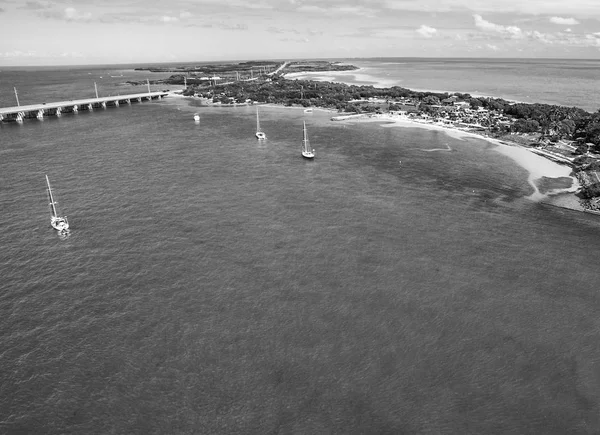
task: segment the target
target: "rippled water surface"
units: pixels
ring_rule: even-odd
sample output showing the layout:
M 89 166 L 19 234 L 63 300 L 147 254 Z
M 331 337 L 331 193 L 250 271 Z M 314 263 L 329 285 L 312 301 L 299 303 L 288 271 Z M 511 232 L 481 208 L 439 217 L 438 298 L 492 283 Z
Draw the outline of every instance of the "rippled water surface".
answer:
M 398 86 L 416 90 L 431 90 L 441 92 L 460 92 L 531 103 L 540 103 L 579 107 L 592 112 L 597 111 L 600 107 L 597 96 L 600 89 L 600 60 L 556 59 L 489 59 L 467 58 L 463 59 L 409 58 L 386 58 L 384 59 L 351 59 L 343 61 L 358 66 L 360 70 L 341 73 L 329 73 L 319 74 L 323 79 L 356 84 L 363 84 L 389 87 Z
M 269 139 L 261 144 L 254 139 L 255 108 L 200 108 L 183 99 L 171 99 L 0 126 L 0 206 L 4 222 L 0 254 L 0 433 L 157 433 L 203 433 L 598 433 L 600 429 L 600 303 L 599 294 L 600 222 L 597 217 L 528 201 L 528 174 L 486 142 L 453 139 L 437 131 L 329 122 L 330 113 L 261 107 L 261 124 Z M 73 231 L 67 239 L 59 239 L 49 224 L 44 174 L 48 174 Z M 317 159 L 308 162 L 300 157 L 303 118 L 306 122 Z M 193 112 L 201 113 L 200 124 L 193 123 Z

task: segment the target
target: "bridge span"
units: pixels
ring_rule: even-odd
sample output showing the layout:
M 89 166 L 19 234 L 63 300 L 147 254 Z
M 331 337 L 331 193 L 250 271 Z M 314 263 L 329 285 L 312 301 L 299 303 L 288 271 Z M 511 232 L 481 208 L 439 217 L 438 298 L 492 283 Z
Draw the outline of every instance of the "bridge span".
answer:
M 90 111 L 96 108 L 105 108 L 110 106 L 114 106 L 118 107 L 122 104 L 130 104 L 138 102 L 154 100 L 160 100 L 170 93 L 167 91 L 155 91 L 143 93 L 83 99 L 56 102 L 0 108 L 0 122 L 5 121 L 12 121 L 21 122 L 25 119 L 32 118 L 42 119 L 46 116 L 59 116 L 63 113 L 74 113 L 87 110 Z

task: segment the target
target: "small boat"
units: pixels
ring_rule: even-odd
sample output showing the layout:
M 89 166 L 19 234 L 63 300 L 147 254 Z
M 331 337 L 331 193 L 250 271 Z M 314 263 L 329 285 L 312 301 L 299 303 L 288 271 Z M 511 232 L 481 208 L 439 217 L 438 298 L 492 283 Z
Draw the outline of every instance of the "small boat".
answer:
M 304 109 L 304 113 L 312 113 L 313 111 L 313 109 L 311 108 L 306 108 L 308 109 Z
M 266 139 L 266 135 L 265 133 L 261 131 L 259 118 L 258 107 L 256 113 L 257 118 L 256 120 L 257 124 L 256 131 L 256 136 L 258 140 L 264 140 Z
M 197 113 L 195 113 L 194 116 L 194 120 L 197 122 L 201 121 L 200 120 L 200 115 Z
M 301 152 L 303 157 L 309 159 L 313 159 L 315 155 L 315 150 L 310 148 L 310 145 L 307 133 L 305 120 L 304 122 L 303 120 L 304 125 L 303 130 L 302 152 Z
M 57 203 L 54 198 L 48 177 L 46 174 L 47 187 L 47 191 L 49 199 L 49 203 L 51 212 L 51 226 L 58 231 L 62 233 L 67 232 L 69 228 L 69 224 L 66 216 L 58 216 L 57 208 L 56 205 Z

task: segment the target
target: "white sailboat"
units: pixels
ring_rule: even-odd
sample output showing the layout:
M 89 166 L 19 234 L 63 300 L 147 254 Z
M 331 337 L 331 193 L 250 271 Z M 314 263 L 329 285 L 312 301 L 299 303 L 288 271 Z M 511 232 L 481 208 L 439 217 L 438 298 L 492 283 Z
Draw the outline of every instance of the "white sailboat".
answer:
M 48 195 L 51 214 L 51 226 L 55 229 L 60 232 L 67 232 L 69 228 L 69 224 L 66 216 L 58 216 L 58 213 L 56 205 L 57 203 L 54 198 L 48 177 L 46 174 L 47 187 L 47 191 Z
M 266 135 L 265 133 L 261 131 L 259 117 L 258 109 L 257 107 L 256 113 L 256 117 L 257 117 L 256 121 L 257 123 L 256 132 L 256 136 L 258 140 L 262 140 L 266 139 Z
M 310 145 L 307 133 L 306 125 L 305 121 L 303 121 L 304 125 L 303 130 L 302 153 L 302 157 L 309 159 L 313 159 L 315 155 L 315 150 L 310 148 Z
M 200 117 L 199 113 L 195 113 L 194 115 L 194 119 L 197 123 L 198 122 L 200 121 Z

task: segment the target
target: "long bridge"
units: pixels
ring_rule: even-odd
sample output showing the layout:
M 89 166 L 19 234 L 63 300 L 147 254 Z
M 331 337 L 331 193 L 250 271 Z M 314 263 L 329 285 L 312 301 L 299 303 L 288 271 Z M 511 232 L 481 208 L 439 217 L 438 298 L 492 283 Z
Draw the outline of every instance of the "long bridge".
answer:
M 138 102 L 154 100 L 159 100 L 168 95 L 169 91 L 156 91 L 143 93 L 127 95 L 122 95 L 84 99 L 47 103 L 0 108 L 0 122 L 5 121 L 12 121 L 21 122 L 25 119 L 33 118 L 42 119 L 46 116 L 59 116 L 63 113 L 76 113 L 80 111 L 90 111 L 96 108 L 105 108 L 109 106 L 119 106 L 123 104 L 130 104 Z

